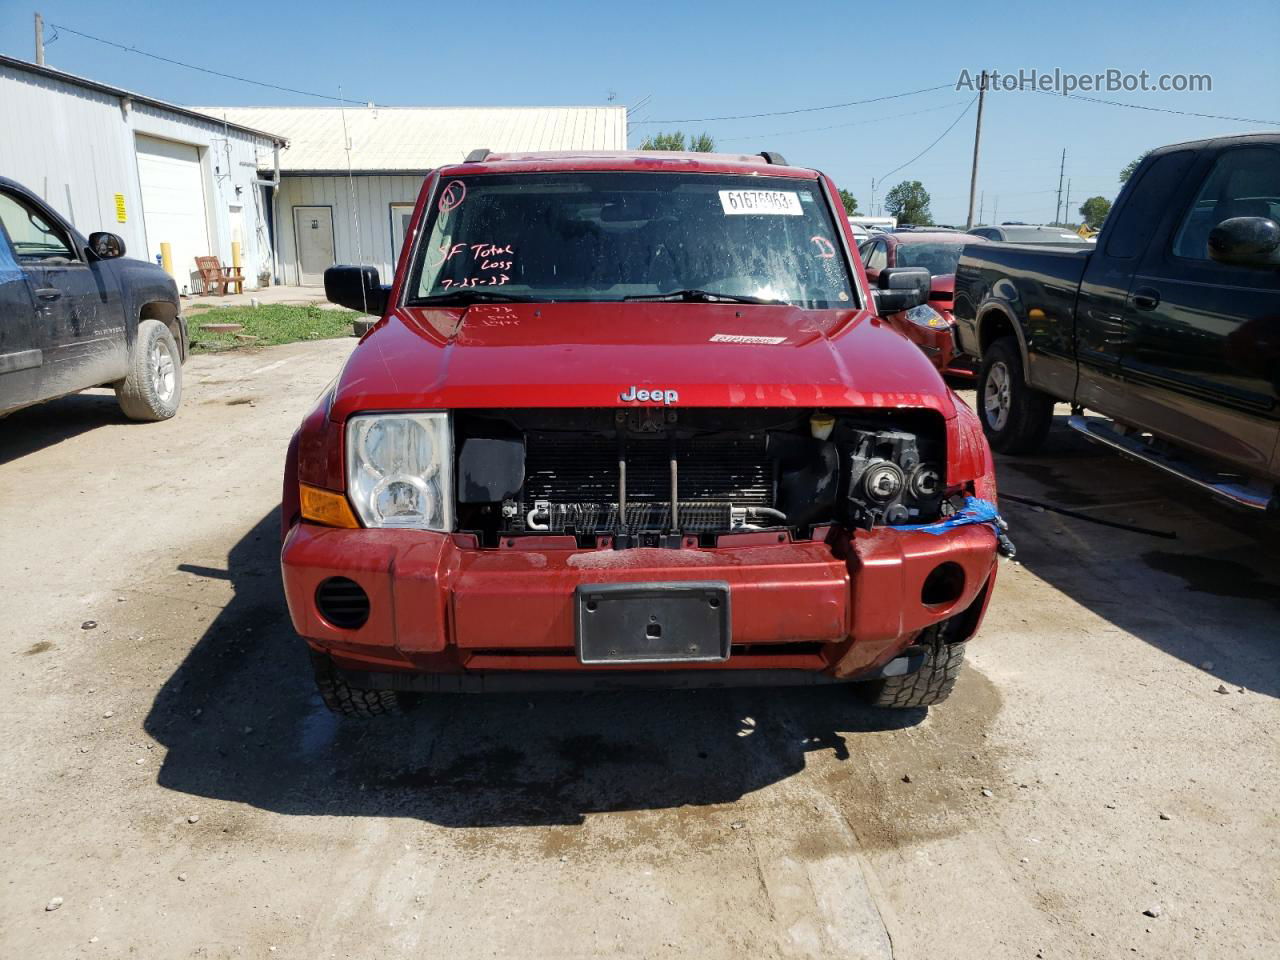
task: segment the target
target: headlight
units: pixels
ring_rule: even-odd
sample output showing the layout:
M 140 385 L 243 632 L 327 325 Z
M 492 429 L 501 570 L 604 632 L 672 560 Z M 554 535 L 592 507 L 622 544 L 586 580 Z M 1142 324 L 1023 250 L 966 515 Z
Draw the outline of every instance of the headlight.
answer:
M 908 488 L 910 495 L 916 500 L 926 500 L 939 494 L 943 488 L 943 482 L 942 477 L 938 469 L 928 464 L 920 464 L 913 469 L 909 477 Z
M 448 414 L 438 412 L 352 416 L 347 425 L 347 477 L 350 500 L 365 527 L 389 527 L 447 531 L 452 528 L 452 453 Z
M 920 305 L 906 311 L 906 316 L 909 321 L 915 324 L 926 328 L 939 329 L 946 328 L 950 326 L 946 318 L 933 308 L 927 305 Z
M 891 501 L 900 494 L 904 483 L 904 476 L 900 467 L 889 461 L 878 461 L 869 467 L 863 477 L 863 483 L 866 493 L 872 500 L 883 502 Z

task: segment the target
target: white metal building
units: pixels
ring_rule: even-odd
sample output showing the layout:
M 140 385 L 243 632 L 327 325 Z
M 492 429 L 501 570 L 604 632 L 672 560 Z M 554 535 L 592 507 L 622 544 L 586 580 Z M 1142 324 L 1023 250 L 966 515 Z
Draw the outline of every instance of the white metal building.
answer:
M 288 147 L 280 152 L 281 185 L 276 209 L 279 220 L 277 240 L 281 281 L 288 284 L 320 284 L 324 269 L 337 262 L 377 265 L 385 281 L 391 274 L 403 240 L 406 225 L 426 173 L 443 164 L 459 162 L 473 149 L 488 148 L 497 151 L 601 150 L 626 149 L 626 107 L 422 108 L 288 108 L 205 107 L 197 109 L 234 124 L 274 131 L 288 140 Z
M 155 261 L 163 241 L 171 245 L 173 271 L 180 291 L 198 292 L 200 285 L 194 257 L 216 254 L 225 266 L 232 263 L 232 241 L 239 241 L 246 288 L 257 288 L 260 275 L 274 272 L 267 196 L 271 190 L 259 184 L 259 165 L 264 157 L 269 170 L 274 149 L 285 145 L 284 138 L 239 124 L 216 121 L 199 112 L 21 60 L 0 56 L 0 172 L 37 192 L 85 234 L 106 229 L 123 237 L 128 255 Z

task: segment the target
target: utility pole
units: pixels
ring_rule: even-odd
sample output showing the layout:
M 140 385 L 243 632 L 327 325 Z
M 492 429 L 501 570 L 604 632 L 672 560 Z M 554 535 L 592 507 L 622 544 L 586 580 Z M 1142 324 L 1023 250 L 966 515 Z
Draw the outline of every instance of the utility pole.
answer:
M 44 25 L 42 15 L 37 12 L 34 15 L 35 52 L 35 61 L 38 66 L 45 66 L 44 47 Z
M 998 213 L 998 195 L 995 195 L 993 202 L 993 209 L 992 224 L 997 226 L 999 222 Z
M 985 191 L 982 191 L 980 202 L 979 215 L 979 224 L 985 223 Z
M 1059 221 L 1059 215 L 1061 208 L 1063 177 L 1065 169 L 1065 164 L 1066 148 L 1064 148 L 1061 161 L 1059 182 L 1058 186 L 1055 210 L 1054 225 L 1058 225 Z
M 871 198 L 868 216 L 875 216 L 875 198 L 876 182 L 874 178 L 872 178 L 871 185 Z
M 971 179 L 969 201 L 966 229 L 971 229 L 974 225 L 974 210 L 979 158 L 981 131 L 987 78 L 985 69 L 980 76 L 979 83 L 978 104 L 971 174 Z
M 1070 218 L 1070 206 L 1071 182 L 1070 177 L 1067 181 L 1066 198 L 1063 209 L 1063 222 L 1069 222 Z

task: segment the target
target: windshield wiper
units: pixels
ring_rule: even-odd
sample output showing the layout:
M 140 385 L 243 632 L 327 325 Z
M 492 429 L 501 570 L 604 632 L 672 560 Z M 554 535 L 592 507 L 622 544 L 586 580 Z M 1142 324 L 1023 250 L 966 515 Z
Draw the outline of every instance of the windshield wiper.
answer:
M 507 294 L 471 288 L 466 288 L 418 298 L 410 302 L 410 306 L 421 306 L 481 303 L 487 302 L 504 303 L 549 302 L 547 298 L 543 298 L 514 294 Z
M 688 302 L 697 302 L 710 303 L 721 302 L 769 305 L 787 305 L 787 301 L 743 295 L 720 293 L 697 289 L 686 289 L 662 294 L 624 296 L 623 301 Z

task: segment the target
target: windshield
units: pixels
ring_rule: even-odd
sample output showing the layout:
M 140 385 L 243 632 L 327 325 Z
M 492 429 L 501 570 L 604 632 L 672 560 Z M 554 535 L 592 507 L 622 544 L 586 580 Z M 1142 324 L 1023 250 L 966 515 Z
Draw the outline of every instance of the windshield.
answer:
M 741 299 L 745 302 L 780 302 L 808 308 L 851 307 L 858 301 L 836 228 L 818 182 L 774 177 L 671 173 L 572 172 L 548 174 L 480 175 L 448 179 L 433 198 L 424 240 L 418 244 L 408 285 L 410 305 L 465 295 L 537 300 L 619 301 L 630 298 Z
M 895 263 L 900 266 L 926 267 L 933 276 L 955 274 L 964 243 L 899 243 Z

